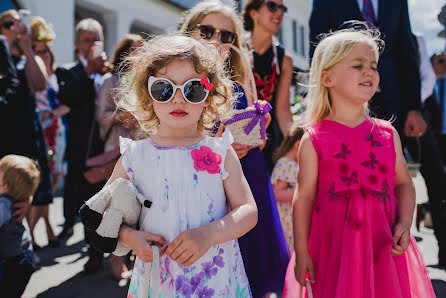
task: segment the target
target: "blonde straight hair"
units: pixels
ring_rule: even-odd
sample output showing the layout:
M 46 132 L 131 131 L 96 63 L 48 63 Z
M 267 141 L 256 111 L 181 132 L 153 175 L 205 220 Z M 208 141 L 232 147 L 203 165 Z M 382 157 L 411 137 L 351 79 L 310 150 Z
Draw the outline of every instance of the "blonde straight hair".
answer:
M 332 105 L 328 90 L 321 82 L 321 76 L 323 71 L 328 71 L 347 56 L 358 46 L 364 44 L 370 45 L 373 49 L 376 57 L 376 61 L 378 61 L 381 47 L 385 44 L 379 37 L 379 32 L 376 30 L 370 30 L 345 29 L 330 33 L 324 36 L 317 46 L 311 63 L 307 110 L 305 116 L 305 126 L 308 127 L 326 118 L 332 112 Z M 364 103 L 363 111 L 366 116 L 369 116 L 368 103 Z
M 249 61 L 248 51 L 244 44 L 242 37 L 245 36 L 243 28 L 243 23 L 241 17 L 236 12 L 235 8 L 224 4 L 218 0 L 207 0 L 200 2 L 187 12 L 179 27 L 179 33 L 181 34 L 190 35 L 193 31 L 197 30 L 197 26 L 208 14 L 215 13 L 220 13 L 230 18 L 234 28 L 234 33 L 238 35 L 233 45 L 240 50 L 240 54 L 231 49 L 230 57 L 226 60 L 227 65 L 226 66 L 230 72 L 231 78 L 234 81 L 245 82 L 247 73 L 251 69 L 246 69 L 242 59 Z M 245 55 L 244 59 L 239 55 Z

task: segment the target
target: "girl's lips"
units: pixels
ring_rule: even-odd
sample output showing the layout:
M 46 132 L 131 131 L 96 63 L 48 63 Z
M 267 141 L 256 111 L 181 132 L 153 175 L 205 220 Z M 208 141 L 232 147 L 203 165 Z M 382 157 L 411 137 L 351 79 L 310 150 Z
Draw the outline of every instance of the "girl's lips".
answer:
M 173 111 L 169 114 L 175 117 L 183 117 L 187 115 L 187 112 L 186 112 L 182 110 L 175 110 Z

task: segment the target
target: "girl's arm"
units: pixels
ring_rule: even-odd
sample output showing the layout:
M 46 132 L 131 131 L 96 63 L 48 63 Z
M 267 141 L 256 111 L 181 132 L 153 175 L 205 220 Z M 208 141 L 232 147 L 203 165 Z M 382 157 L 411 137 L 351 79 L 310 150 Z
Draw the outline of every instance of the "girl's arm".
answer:
M 399 136 L 396 130 L 393 127 L 393 134 L 396 157 L 395 169 L 396 173 L 395 182 L 395 194 L 398 201 L 398 221 L 393 231 L 394 244 L 391 251 L 392 255 L 400 255 L 408 248 L 410 241 L 410 229 L 412 222 L 415 203 L 415 190 L 412 179 L 409 172 L 405 161 Z
M 147 232 L 141 231 L 136 230 L 126 225 L 122 225 L 120 229 L 119 236 L 118 240 L 127 246 L 131 248 L 140 259 L 144 262 L 151 262 L 153 259 L 153 252 L 151 246 L 153 241 L 161 246 L 164 246 L 165 241 L 162 236 Z M 122 164 L 122 160 L 124 155 L 122 155 L 117 162 L 111 176 L 105 185 L 106 186 L 113 182 L 115 180 L 119 178 L 123 178 L 129 180 L 129 178 L 124 169 Z M 162 248 L 160 253 L 162 254 L 165 247 Z
M 318 178 L 318 161 L 317 154 L 308 133 L 305 133 L 301 141 L 299 152 L 298 186 L 294 194 L 293 201 L 293 219 L 294 247 L 296 254 L 296 260 L 295 273 L 296 279 L 303 287 L 306 284 L 305 279 L 307 271 L 309 273 L 311 282 L 315 280 L 313 264 L 308 247 L 309 237 L 309 233 L 311 222 L 312 205 L 316 194 Z
M 274 192 L 276 200 L 276 201 L 281 202 L 288 202 L 292 201 L 295 190 L 295 187 L 290 188 L 290 184 L 288 182 L 281 180 L 277 180 L 273 185 Z
M 204 254 L 211 246 L 238 238 L 245 234 L 255 226 L 257 222 L 257 207 L 248 184 L 242 172 L 241 166 L 234 150 L 230 148 L 226 157 L 225 164 L 225 168 L 229 175 L 223 182 L 226 195 L 232 211 L 222 218 L 200 227 L 183 232 L 169 244 L 165 254 L 183 266 L 190 266 Z
M 279 126 L 281 131 L 284 136 L 287 135 L 288 130 L 292 123 L 293 122 L 290 107 L 290 91 L 291 83 L 293 72 L 293 64 L 291 56 L 285 51 L 279 82 L 277 93 L 276 108 L 276 114 L 278 121 Z

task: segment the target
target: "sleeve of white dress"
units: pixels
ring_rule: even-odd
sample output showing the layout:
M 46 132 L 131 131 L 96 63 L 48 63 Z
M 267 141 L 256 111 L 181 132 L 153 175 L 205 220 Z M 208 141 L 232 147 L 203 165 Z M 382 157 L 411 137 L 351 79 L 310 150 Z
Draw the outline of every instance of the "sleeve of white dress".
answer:
M 123 156 L 122 161 L 122 165 L 128 176 L 131 182 L 134 183 L 134 174 L 132 158 L 132 153 L 134 150 L 134 146 L 135 142 L 132 140 L 127 138 L 119 137 L 120 151 L 120 152 Z
M 227 153 L 231 146 L 234 141 L 234 139 L 229 129 L 226 129 L 223 134 L 221 138 L 222 140 L 222 161 L 223 161 L 220 165 L 222 178 L 223 180 L 227 178 L 229 175 L 224 166 L 224 163 Z

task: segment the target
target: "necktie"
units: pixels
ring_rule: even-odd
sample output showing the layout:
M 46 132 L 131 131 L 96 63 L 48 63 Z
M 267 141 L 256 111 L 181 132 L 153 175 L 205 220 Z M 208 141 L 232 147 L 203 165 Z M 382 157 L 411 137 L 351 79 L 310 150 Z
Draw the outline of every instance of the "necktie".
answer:
M 376 25 L 376 19 L 373 7 L 372 1 L 370 0 L 363 0 L 363 7 L 362 11 L 364 19 L 365 22 L 372 28 L 374 28 Z
M 439 80 L 439 96 L 440 112 L 441 118 L 440 116 L 441 122 L 440 127 L 440 131 L 443 131 L 444 121 L 444 95 L 445 97 L 444 90 L 444 86 L 445 80 L 446 79 L 442 78 L 440 79 Z

